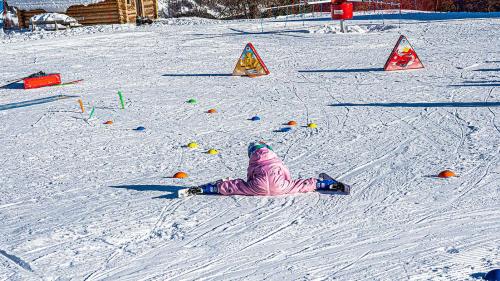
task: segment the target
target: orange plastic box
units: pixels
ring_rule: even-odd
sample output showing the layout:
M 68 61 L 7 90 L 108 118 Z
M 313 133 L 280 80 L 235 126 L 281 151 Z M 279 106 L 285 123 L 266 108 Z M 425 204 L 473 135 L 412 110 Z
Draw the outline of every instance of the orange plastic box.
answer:
M 49 74 L 44 76 L 31 78 L 25 78 L 24 81 L 24 89 L 31 89 L 50 86 L 57 85 L 61 84 L 61 80 L 60 75 L 59 73 L 55 74 Z

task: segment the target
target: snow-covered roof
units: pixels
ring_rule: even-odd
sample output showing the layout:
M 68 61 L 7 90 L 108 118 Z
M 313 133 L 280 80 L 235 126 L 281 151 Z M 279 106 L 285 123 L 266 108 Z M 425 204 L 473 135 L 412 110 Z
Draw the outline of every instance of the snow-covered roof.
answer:
M 76 5 L 88 5 L 98 3 L 106 0 L 7 0 L 7 4 L 12 7 L 16 7 L 22 10 L 31 10 L 42 9 L 48 12 L 65 12 L 70 7 Z

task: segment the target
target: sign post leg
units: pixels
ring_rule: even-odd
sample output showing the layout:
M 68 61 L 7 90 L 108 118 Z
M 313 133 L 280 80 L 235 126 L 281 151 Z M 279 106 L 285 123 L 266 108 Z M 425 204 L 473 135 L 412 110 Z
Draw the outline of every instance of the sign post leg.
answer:
M 340 20 L 340 26 L 341 30 L 339 30 L 343 33 L 346 33 L 347 32 L 346 27 L 345 20 Z

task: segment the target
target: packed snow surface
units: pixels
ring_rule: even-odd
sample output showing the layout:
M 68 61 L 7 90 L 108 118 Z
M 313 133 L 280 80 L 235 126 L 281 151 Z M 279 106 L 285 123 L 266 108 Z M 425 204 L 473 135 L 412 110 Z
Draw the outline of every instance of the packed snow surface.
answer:
M 492 14 L 491 18 L 470 18 L 465 14 L 444 14 L 430 18 L 415 14 L 402 20 L 365 16 L 349 23 L 375 32 L 339 34 L 309 32 L 333 23 L 324 18 L 302 20 L 230 21 L 225 22 L 194 19 L 165 20 L 150 26 L 92 27 L 52 33 L 45 32 L 8 34 L 0 44 L 0 68 L 3 82 L 40 71 L 61 73 L 63 82 L 84 79 L 81 84 L 24 91 L 16 84 L 0 90 L 0 280 L 444 280 L 470 280 L 500 265 L 500 50 L 500 14 Z M 272 197 L 198 196 L 179 201 L 174 195 L 178 189 L 228 177 L 246 177 L 248 141 L 267 140 L 289 167 L 294 177 L 314 177 L 323 171 L 353 186 L 351 196 L 317 193 Z M 400 34 L 406 35 L 427 68 L 409 72 L 385 72 L 381 70 Z M 271 71 L 269 76 L 253 79 L 228 76 L 247 42 L 252 42 Z M 434 176 L 448 168 L 458 173 L 456 178 L 440 179 Z M 278 130 L 292 119 L 300 125 L 285 133 Z M 186 171 L 190 177 L 182 180 L 170 178 L 177 171 Z M 127 106 L 121 110 L 117 92 L 122 90 Z M 192 151 L 184 146 L 194 140 L 201 148 Z M 77 99 L 82 98 L 86 111 L 82 115 Z M 304 127 L 310 121 L 318 124 L 317 130 Z M 220 150 L 218 156 L 205 153 L 212 148 Z M 262 118 L 257 123 L 247 120 L 256 114 Z M 86 121 L 93 106 L 96 118 Z M 185 102 L 192 98 L 198 99 L 195 105 Z M 211 107 L 219 113 L 206 114 Z M 146 131 L 132 130 L 143 125 Z
M 65 12 L 69 7 L 77 5 L 85 5 L 85 6 L 105 1 L 106 0 L 7 0 L 8 6 L 12 7 L 16 7 L 22 10 L 32 10 L 41 9 L 47 12 Z

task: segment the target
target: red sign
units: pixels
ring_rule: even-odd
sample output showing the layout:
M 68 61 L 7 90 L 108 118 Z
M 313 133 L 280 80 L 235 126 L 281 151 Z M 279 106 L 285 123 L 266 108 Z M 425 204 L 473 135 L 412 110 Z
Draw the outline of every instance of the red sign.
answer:
M 386 63 L 384 67 L 384 71 L 391 71 L 402 70 L 417 69 L 424 68 L 424 67 L 417 54 L 405 36 L 401 35 L 398 41 Z
M 336 4 L 332 4 L 331 13 L 333 21 L 334 20 L 348 20 L 353 18 L 353 3 L 351 3 L 345 2 L 347 3 Z
M 61 84 L 61 81 L 60 74 L 49 74 L 44 76 L 29 78 L 25 78 L 24 81 L 24 89 L 30 89 L 44 87 L 50 86 L 57 85 Z

